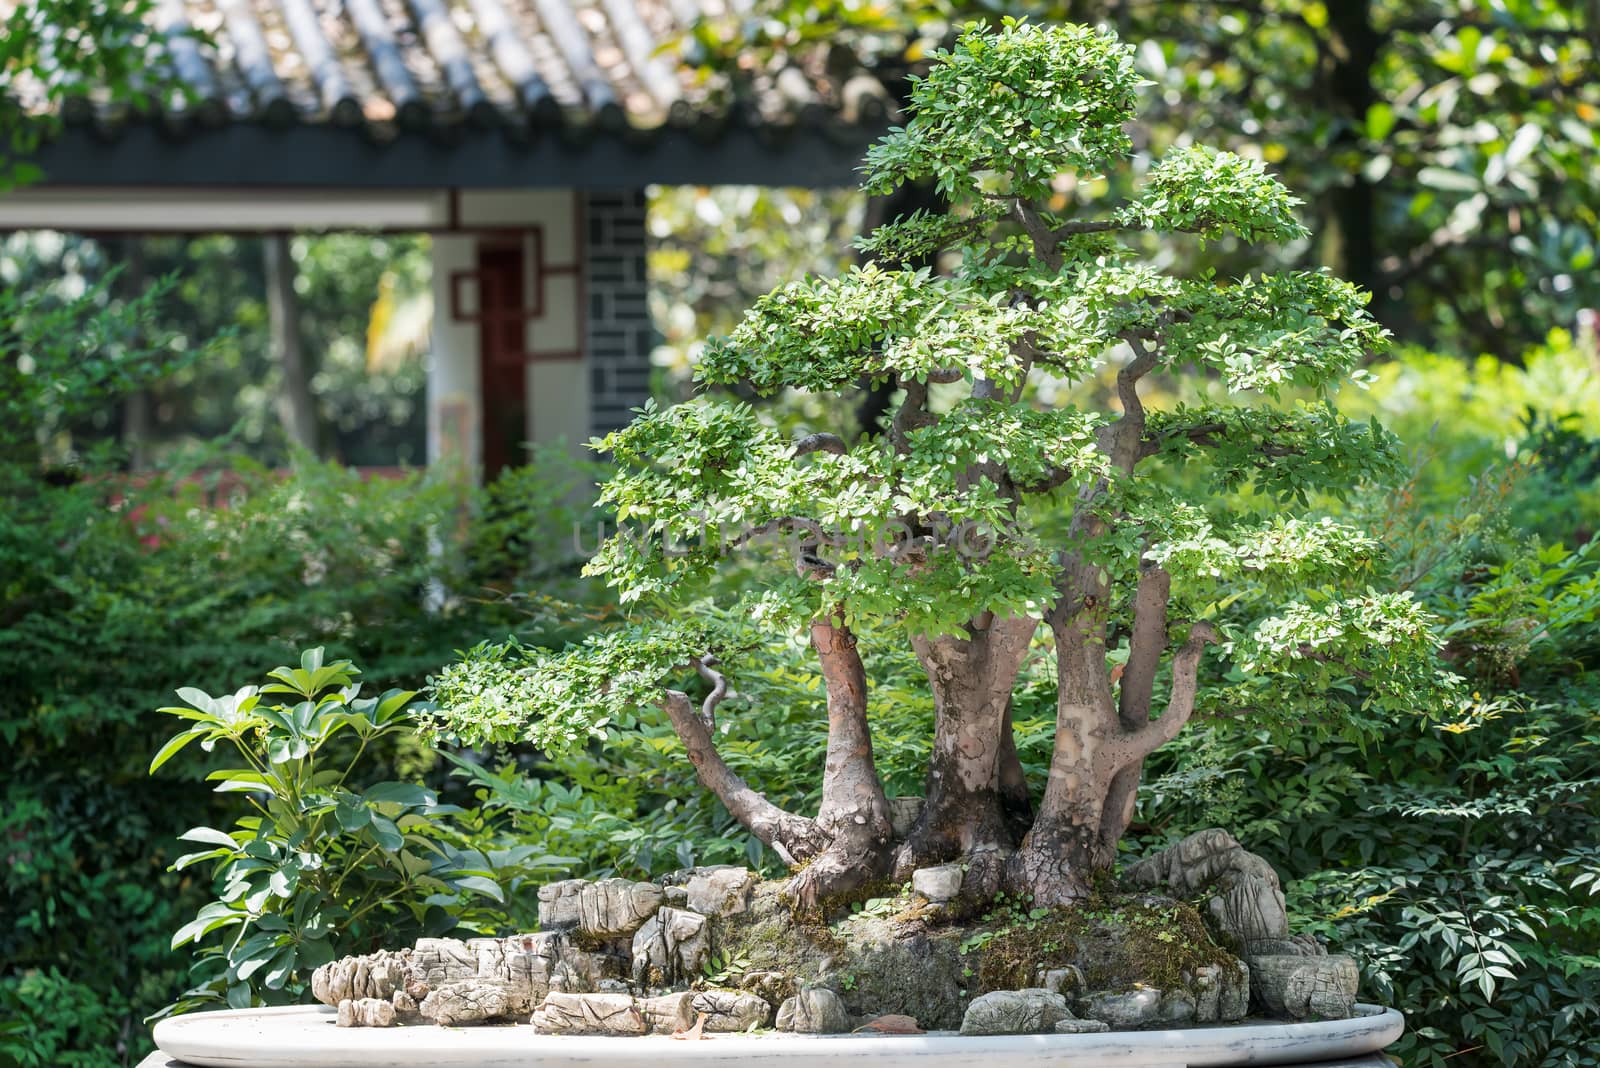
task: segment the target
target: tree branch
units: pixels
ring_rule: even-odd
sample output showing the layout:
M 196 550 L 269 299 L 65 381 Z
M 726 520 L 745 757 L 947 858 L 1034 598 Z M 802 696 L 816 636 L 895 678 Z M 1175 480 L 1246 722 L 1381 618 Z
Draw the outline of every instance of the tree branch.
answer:
M 1157 671 L 1167 644 L 1167 613 L 1170 600 L 1170 574 L 1154 563 L 1142 561 L 1134 598 L 1134 613 L 1129 656 L 1120 682 L 1119 719 L 1125 730 L 1138 730 L 1148 723 Z
M 799 440 L 795 446 L 795 456 L 799 456 L 820 451 L 842 456 L 848 454 L 848 446 L 840 436 L 830 433 L 820 432 L 811 434 Z
M 1226 424 L 1219 422 L 1207 422 L 1184 427 L 1170 427 L 1155 436 L 1141 439 L 1138 455 L 1140 460 L 1159 453 L 1166 442 L 1179 438 L 1185 438 L 1204 447 L 1217 447 L 1223 443 L 1223 436 L 1228 428 Z M 1276 458 L 1305 455 L 1303 450 L 1267 441 L 1256 442 L 1256 449 L 1263 455 Z M 1280 433 L 1296 429 L 1293 423 L 1284 423 L 1268 428 L 1270 433 Z
M 1111 437 L 1110 455 L 1114 464 L 1125 473 L 1131 473 L 1141 456 L 1146 420 L 1146 412 L 1138 393 L 1138 382 L 1158 365 L 1158 349 L 1154 344 L 1147 345 L 1145 337 L 1135 333 L 1121 335 L 1135 353 L 1135 358 L 1120 369 L 1117 376 L 1117 393 L 1123 408 L 1123 415 L 1109 426 Z M 1157 330 L 1170 321 L 1164 314 L 1158 321 Z
M 814 821 L 781 809 L 751 787 L 725 763 L 709 730 L 684 692 L 667 688 L 660 705 L 667 715 L 702 785 L 713 793 L 736 820 L 762 842 L 772 847 L 786 863 L 793 864 L 817 855 L 829 845 L 829 838 Z
M 927 411 L 928 387 L 929 383 L 897 375 L 897 383 L 906 395 L 891 423 L 890 433 L 891 441 L 896 451 L 903 454 L 910 448 L 908 436 L 914 429 L 935 424 L 936 418 Z
M 1160 718 L 1150 721 L 1137 730 L 1123 737 L 1124 743 L 1121 764 L 1125 765 L 1142 759 L 1157 748 L 1176 737 L 1192 716 L 1198 690 L 1198 671 L 1205 645 L 1219 640 L 1216 631 L 1208 622 L 1194 623 L 1187 640 L 1173 658 L 1171 690 L 1167 707 Z
M 741 533 L 728 544 L 730 549 L 740 548 L 759 538 L 769 534 L 799 530 L 804 531 L 808 535 L 806 542 L 811 545 L 827 545 L 837 547 L 847 544 L 847 540 L 840 535 L 830 533 L 816 520 L 807 517 L 785 516 L 762 523 Z
M 1056 233 L 1045 222 L 1040 214 L 1029 204 L 1021 198 L 1014 198 L 1010 205 L 1011 213 L 1022 226 L 1032 242 L 1036 253 L 1052 270 L 1060 270 L 1063 262 L 1057 248 L 1059 239 Z
M 729 694 L 728 682 L 724 674 L 713 669 L 719 662 L 716 657 L 708 655 L 699 659 L 694 663 L 701 677 L 712 684 L 712 689 L 701 705 L 700 717 L 708 732 L 715 729 L 715 710 Z
M 817 825 L 835 838 L 857 839 L 860 846 L 873 839 L 886 846 L 891 835 L 887 803 L 874 760 L 870 730 L 867 723 L 867 679 L 856 636 L 836 618 L 820 617 L 812 621 L 809 634 L 823 675 L 827 702 L 828 736 Z
M 1078 235 L 1134 229 L 1142 229 L 1142 227 L 1132 227 L 1111 219 L 1086 219 L 1084 220 L 1071 220 L 1055 228 L 1052 232 L 1057 239 Z

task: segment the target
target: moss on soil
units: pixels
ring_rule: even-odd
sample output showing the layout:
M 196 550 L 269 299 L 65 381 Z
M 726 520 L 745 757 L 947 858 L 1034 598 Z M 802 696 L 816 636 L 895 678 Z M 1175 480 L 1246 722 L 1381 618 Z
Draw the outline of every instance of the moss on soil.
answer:
M 969 935 L 969 943 L 978 942 L 976 974 L 980 991 L 1016 989 L 1033 984 L 1041 971 L 1073 965 L 1081 970 L 1088 990 L 1121 990 L 1138 984 L 1168 990 L 1179 986 L 1207 965 L 1235 965 L 1238 959 L 1213 941 L 1199 913 L 1188 904 L 1145 897 L 1132 900 L 1098 895 L 1081 904 L 1020 914 L 1013 912 Z
M 857 1017 L 902 1012 L 929 1029 L 956 1029 L 970 997 L 987 991 L 1035 986 L 1041 971 L 1072 965 L 1082 971 L 1088 990 L 1122 990 L 1138 985 L 1174 989 L 1203 966 L 1236 964 L 1236 958 L 1212 940 L 1199 913 L 1189 904 L 1150 895 L 1120 894 L 1107 888 L 1080 905 L 1038 911 L 1013 898 L 968 903 L 963 909 L 934 909 L 896 887 L 863 887 L 858 908 L 827 924 L 794 916 L 782 899 L 780 882 L 758 885 L 746 912 L 720 921 L 715 943 L 722 959 L 739 959 L 743 973 L 779 972 L 786 976 L 785 989 L 818 984 L 833 989 Z

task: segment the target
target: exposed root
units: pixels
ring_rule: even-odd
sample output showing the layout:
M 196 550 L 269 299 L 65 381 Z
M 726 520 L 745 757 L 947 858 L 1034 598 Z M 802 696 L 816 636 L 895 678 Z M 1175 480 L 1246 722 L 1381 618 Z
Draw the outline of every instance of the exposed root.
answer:
M 796 916 L 824 921 L 837 904 L 865 885 L 881 881 L 890 869 L 888 849 L 865 852 L 850 850 L 836 843 L 793 874 L 784 889 L 784 895 Z

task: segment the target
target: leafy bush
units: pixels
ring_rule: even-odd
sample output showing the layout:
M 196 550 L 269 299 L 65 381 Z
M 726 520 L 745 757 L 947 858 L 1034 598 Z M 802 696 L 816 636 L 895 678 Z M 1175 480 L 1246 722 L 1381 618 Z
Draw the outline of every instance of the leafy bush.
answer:
M 208 882 L 167 868 L 182 850 L 176 839 L 193 823 L 227 827 L 240 795 L 213 793 L 196 766 L 150 780 L 146 767 L 169 730 L 167 717 L 154 714 L 179 682 L 222 694 L 280 664 L 297 662 L 301 649 L 324 646 L 361 663 L 374 693 L 392 687 L 415 689 L 457 649 L 506 633 L 558 644 L 594 625 L 590 608 L 562 609 L 541 598 L 508 598 L 499 592 L 549 559 L 530 548 L 514 562 L 477 556 L 483 523 L 521 523 L 531 545 L 568 544 L 581 503 L 498 490 L 503 503 L 490 514 L 482 492 L 434 474 L 375 481 L 337 466 L 303 462 L 290 474 L 207 455 L 138 483 L 113 473 L 114 459 L 85 456 L 75 470 L 49 469 L 45 478 L 33 458 L 0 464 L 7 505 L 0 513 L 0 736 L 12 771 L 0 788 L 0 832 L 8 844 L 0 881 L 8 922 L 0 928 L 0 998 L 33 1027 L 70 1027 L 59 1048 L 92 1052 L 90 1064 L 130 1064 L 150 1049 L 144 1019 L 191 985 L 169 938 L 207 900 Z M 354 773 L 364 782 L 415 776 L 437 762 L 408 732 L 396 732 L 371 747 Z M 123 1043 L 107 1045 L 96 1024 L 79 1027 L 45 1001 L 52 975 L 99 1004 Z M 584 596 L 574 571 L 541 570 L 542 587 Z
M 1486 356 L 1466 361 L 1454 355 L 1407 349 L 1398 359 L 1374 369 L 1378 380 L 1367 390 L 1345 390 L 1339 406 L 1354 416 L 1376 416 L 1416 450 L 1419 463 L 1414 491 L 1432 508 L 1449 511 L 1455 501 L 1472 494 L 1473 480 L 1514 460 L 1530 469 L 1511 488 L 1515 524 L 1524 532 L 1571 544 L 1585 540 L 1600 528 L 1600 487 L 1595 427 L 1600 427 L 1600 356 L 1563 330 L 1553 330 L 1544 345 L 1525 354 L 1519 365 Z
M 1592 545 L 1574 551 L 1542 543 L 1518 525 L 1524 479 L 1545 477 L 1525 465 L 1479 473 L 1463 499 L 1446 508 L 1408 486 L 1393 497 L 1359 503 L 1358 509 L 1388 515 L 1387 583 L 1404 587 L 1442 616 L 1446 656 L 1481 688 L 1452 716 L 1373 722 L 1359 739 L 1306 733 L 1296 739 L 1282 738 L 1256 715 L 1216 706 L 1200 731 L 1165 759 L 1142 804 L 1146 842 L 1161 842 L 1201 826 L 1227 826 L 1286 873 L 1289 905 L 1303 923 L 1364 964 L 1367 995 L 1405 1010 L 1412 1026 L 1395 1051 L 1408 1065 L 1576 1065 L 1597 1063 L 1592 1037 L 1600 1025 L 1600 848 L 1600 687 L 1595 680 L 1600 590 Z
M 228 831 L 203 826 L 188 829 L 181 838 L 205 847 L 176 859 L 173 871 L 213 861 L 215 897 L 172 937 L 173 949 L 219 937 L 198 950 L 192 973 L 199 981 L 175 1006 L 181 1011 L 224 1000 L 232 1007 L 296 1001 L 307 989 L 311 970 L 345 953 L 372 951 L 386 942 L 451 933 L 480 896 L 503 902 L 532 878 L 541 882 L 576 862 L 538 854 L 536 845 L 484 853 L 469 845 L 450 819 L 460 810 L 439 803 L 436 793 L 416 783 L 388 781 L 359 788 L 351 777 L 369 748 L 412 726 L 414 691 L 390 690 L 376 697 L 360 697 L 359 671 L 347 660 L 325 662 L 322 648 L 305 652 L 298 667 L 280 667 L 269 673 L 272 682 L 216 697 L 188 687 L 178 692 L 188 706 L 162 710 L 194 724 L 167 741 L 151 763 L 152 774 L 195 740 L 208 752 L 219 742 L 227 742 L 247 766 L 218 768 L 206 776 L 218 793 L 240 794 L 249 806 Z M 290 702 L 268 704 L 278 694 Z

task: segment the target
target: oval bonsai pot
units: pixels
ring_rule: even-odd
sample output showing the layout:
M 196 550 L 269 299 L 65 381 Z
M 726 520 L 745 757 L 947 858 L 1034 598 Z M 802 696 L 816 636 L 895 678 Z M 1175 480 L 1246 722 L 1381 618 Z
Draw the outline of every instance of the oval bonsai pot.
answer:
M 1397 1010 L 1362 1004 L 1351 1019 L 1307 1022 L 1247 1021 L 1238 1024 L 1176 1029 L 1061 1035 L 960 1036 L 955 1034 L 798 1036 L 786 1034 L 721 1035 L 701 1041 L 679 1041 L 666 1037 L 579 1037 L 542 1035 L 525 1026 L 337 1028 L 331 1007 L 303 1006 L 205 1012 L 161 1020 L 153 1030 L 159 1048 L 139 1068 L 163 1068 L 174 1063 L 202 1068 L 492 1068 L 496 1066 L 538 1068 L 670 1068 L 674 1063 L 742 1068 L 753 1059 L 784 1068 L 834 1068 L 866 1057 L 878 1068 L 969 1068 L 981 1060 L 1002 1059 L 1007 1068 L 1055 1068 L 1067 1061 L 1075 1068 L 1265 1065 L 1309 1065 L 1337 1058 L 1342 1065 L 1387 1063 L 1376 1055 L 1402 1035 L 1405 1020 Z

